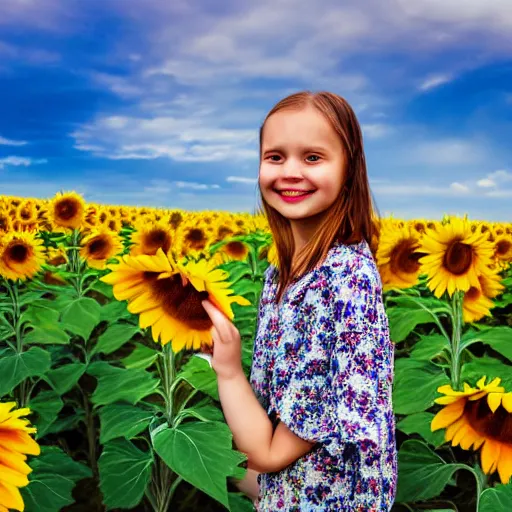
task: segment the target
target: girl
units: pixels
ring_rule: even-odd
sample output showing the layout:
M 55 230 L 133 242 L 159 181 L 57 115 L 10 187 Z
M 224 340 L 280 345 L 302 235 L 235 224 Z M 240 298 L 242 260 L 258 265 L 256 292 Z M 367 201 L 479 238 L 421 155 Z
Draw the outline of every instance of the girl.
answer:
M 257 511 L 389 511 L 394 500 L 396 483 L 396 456 L 394 418 L 391 399 L 393 372 L 393 347 L 390 341 L 379 273 L 370 247 L 377 235 L 374 231 L 373 214 L 360 127 L 353 111 L 344 99 L 334 93 L 305 91 L 290 95 L 276 104 L 266 117 L 260 131 L 259 189 L 277 250 L 279 264 L 268 266 L 260 299 L 258 323 L 250 381 L 244 375 L 241 364 L 240 336 L 234 325 L 209 301 L 202 302 L 212 322 L 213 349 L 212 366 L 217 374 L 221 404 L 236 445 L 248 458 L 248 475 L 240 487 L 249 488 L 251 475 L 257 475 L 258 495 L 255 503 Z

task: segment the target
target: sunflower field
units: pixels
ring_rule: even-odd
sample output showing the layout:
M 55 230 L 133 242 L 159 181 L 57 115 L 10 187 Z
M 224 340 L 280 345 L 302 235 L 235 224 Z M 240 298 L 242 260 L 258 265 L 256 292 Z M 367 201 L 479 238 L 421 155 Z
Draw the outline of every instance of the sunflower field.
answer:
M 207 297 L 235 323 L 242 337 L 244 369 L 249 376 L 263 274 L 269 264 L 279 264 L 265 216 L 212 211 L 194 212 L 139 207 L 107 206 L 87 203 L 76 192 L 61 192 L 49 200 L 0 196 L 0 512 L 12 510 L 34 512 L 126 510 L 137 511 L 253 511 L 253 504 L 235 486 L 245 476 L 245 456 L 237 450 L 220 407 L 215 374 L 201 351 L 211 347 L 210 320 L 200 302 Z M 425 510 L 495 512 L 512 510 L 512 223 L 496 223 L 445 216 L 441 220 L 376 218 L 377 235 L 371 245 L 381 275 L 391 337 L 395 344 L 395 375 L 393 395 L 399 453 L 398 489 L 394 511 Z

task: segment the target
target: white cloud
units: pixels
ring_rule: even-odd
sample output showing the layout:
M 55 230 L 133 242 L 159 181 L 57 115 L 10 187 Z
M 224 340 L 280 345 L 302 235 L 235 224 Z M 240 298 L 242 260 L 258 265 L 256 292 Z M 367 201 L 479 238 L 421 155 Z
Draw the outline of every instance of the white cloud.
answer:
M 409 161 L 429 165 L 463 165 L 479 163 L 485 160 L 486 155 L 486 151 L 480 142 L 470 140 L 453 138 L 452 139 L 446 138 L 447 139 L 419 142 L 412 146 L 410 150 L 406 151 L 406 157 Z
M 470 192 L 470 188 L 466 185 L 456 182 L 454 182 L 450 184 L 450 190 L 454 192 L 456 194 L 466 194 Z
M 15 140 L 5 138 L 1 136 L 0 137 L 0 145 L 17 146 L 23 146 L 27 144 L 27 141 Z
M 438 74 L 440 75 L 432 75 L 428 77 L 418 86 L 421 91 L 427 91 L 449 82 L 453 79 L 452 76 L 448 75 Z
M 364 136 L 370 139 L 374 139 L 381 138 L 387 135 L 391 132 L 391 127 L 387 125 L 383 124 L 376 123 L 372 124 L 366 124 L 362 123 L 361 128 Z
M 45 159 L 34 159 L 25 157 L 11 156 L 7 156 L 9 157 L 0 158 L 0 169 L 4 169 L 7 166 L 12 166 L 16 167 L 21 166 L 27 167 L 31 165 L 38 164 L 42 164 L 48 161 Z
M 496 186 L 496 184 L 493 180 L 486 178 L 485 178 L 477 181 L 477 186 L 484 188 L 491 188 Z
M 227 182 L 238 183 L 247 184 L 252 184 L 250 185 L 257 184 L 258 180 L 257 178 L 253 178 L 238 176 L 228 176 L 226 179 Z

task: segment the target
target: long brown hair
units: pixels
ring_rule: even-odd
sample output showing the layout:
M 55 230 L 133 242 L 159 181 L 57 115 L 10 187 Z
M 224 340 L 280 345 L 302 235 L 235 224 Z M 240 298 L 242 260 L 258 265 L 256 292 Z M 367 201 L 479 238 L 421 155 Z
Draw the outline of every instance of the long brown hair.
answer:
M 302 91 L 292 94 L 279 101 L 268 113 L 260 127 L 259 136 L 260 158 L 261 163 L 263 134 L 265 123 L 272 114 L 284 109 L 301 109 L 309 105 L 315 107 L 331 124 L 339 136 L 345 152 L 346 161 L 345 178 L 338 199 L 332 204 L 311 240 L 305 245 L 298 256 L 296 265 L 292 268 L 292 260 L 295 248 L 290 221 L 269 205 L 264 199 L 260 188 L 260 197 L 276 247 L 279 263 L 279 284 L 276 300 L 280 301 L 287 286 L 297 278 L 314 269 L 326 256 L 331 247 L 337 242 L 348 244 L 360 243 L 364 238 L 371 247 L 377 228 L 374 222 L 378 222 L 379 214 L 375 212 L 369 184 L 364 153 L 361 128 L 354 112 L 345 99 L 334 93 L 323 91 L 318 92 Z

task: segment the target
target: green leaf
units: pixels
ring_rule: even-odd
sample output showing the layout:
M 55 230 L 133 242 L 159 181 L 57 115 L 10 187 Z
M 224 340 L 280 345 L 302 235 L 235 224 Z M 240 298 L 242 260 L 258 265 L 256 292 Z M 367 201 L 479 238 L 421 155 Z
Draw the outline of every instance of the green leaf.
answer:
M 420 339 L 414 346 L 411 352 L 411 357 L 417 360 L 423 360 L 430 361 L 439 356 L 446 351 L 451 353 L 451 348 L 450 344 L 444 335 L 440 334 L 434 334 L 430 335 L 420 335 Z
M 100 317 L 100 321 L 106 321 L 110 323 L 114 323 L 121 319 L 128 319 L 138 318 L 127 310 L 127 301 L 118 301 L 114 300 L 109 302 L 101 307 Z
M 135 347 L 133 351 L 126 357 L 121 360 L 122 364 L 127 368 L 141 368 L 145 369 L 152 365 L 158 356 L 158 352 L 154 348 L 150 348 L 138 343 L 134 343 Z
M 97 301 L 91 298 L 85 297 L 81 297 L 67 305 L 63 311 L 61 320 L 64 328 L 80 336 L 87 341 L 89 338 L 91 333 L 100 320 L 100 315 L 101 307 Z
M 176 429 L 168 427 L 158 431 L 153 438 L 153 445 L 155 450 L 168 466 L 185 480 L 220 502 L 229 509 L 227 486 L 227 477 L 232 475 L 245 457 L 232 449 L 232 435 L 230 429 L 225 423 L 211 422 L 193 422 L 179 425 Z
M 255 509 L 252 501 L 248 497 L 243 494 L 229 493 L 229 509 L 233 512 L 254 512 Z
M 70 363 L 55 369 L 49 370 L 44 379 L 54 388 L 56 392 L 62 395 L 72 389 L 76 385 L 78 381 L 85 372 L 86 368 L 86 365 L 82 363 Z
M 202 421 L 211 421 L 224 422 L 224 416 L 221 410 L 217 407 L 213 405 L 209 404 L 203 405 L 196 405 L 192 407 L 186 408 L 183 412 L 184 416 L 194 417 Z
M 495 485 L 495 487 L 486 489 L 481 493 L 478 512 L 494 512 L 512 510 L 512 484 Z
M 415 440 L 406 440 L 402 445 L 398 454 L 398 484 L 396 500 L 398 503 L 405 502 L 412 502 L 426 500 L 438 496 L 449 482 L 453 474 L 459 469 L 467 469 L 472 471 L 470 467 L 463 464 L 448 464 L 421 441 Z
M 50 367 L 51 361 L 49 353 L 38 347 L 32 347 L 27 351 L 20 353 L 15 353 L 11 350 L 0 359 L 0 396 L 4 396 L 11 392 L 19 383 L 29 377 L 40 376 L 47 372 Z
M 417 361 L 411 358 L 400 358 L 395 363 L 395 376 L 393 394 L 393 398 L 394 410 L 396 414 L 410 414 L 424 411 L 433 405 L 434 400 L 437 396 L 437 388 L 449 382 L 449 380 L 443 369 L 438 367 L 431 363 L 422 361 Z
M 140 450 L 131 442 L 120 437 L 105 444 L 98 462 L 100 481 L 100 488 L 103 495 L 103 502 L 109 508 L 132 508 L 138 505 L 142 499 L 151 476 L 154 459 L 152 451 L 144 452 Z
M 104 361 L 101 367 L 98 362 L 96 366 L 90 365 L 86 372 L 98 378 L 98 384 L 91 398 L 91 400 L 95 406 L 110 404 L 119 401 L 125 401 L 134 405 L 143 398 L 155 392 L 159 385 L 160 381 L 147 371 L 142 369 L 126 369 L 113 367 Z
M 510 370 L 510 366 L 495 358 L 483 356 L 483 357 L 476 358 L 472 361 L 463 365 L 461 372 L 461 381 L 473 385 L 483 376 L 487 377 L 486 383 L 497 377 L 501 378 L 501 385 L 505 387 L 506 391 L 512 391 L 512 373 Z
M 100 335 L 96 344 L 91 351 L 91 355 L 98 353 L 110 354 L 118 349 L 130 340 L 131 340 L 136 333 L 140 332 L 139 328 L 130 324 L 122 323 L 116 323 L 108 326 L 105 332 Z
M 204 393 L 219 401 L 217 378 L 214 370 L 210 366 L 208 362 L 201 358 L 193 355 L 177 375 L 187 381 L 190 385 Z
M 388 313 L 390 336 L 394 343 L 404 341 L 417 325 L 432 322 L 434 321 L 432 315 L 427 311 L 421 309 L 419 310 L 415 310 L 408 308 L 394 306 L 388 309 Z
M 57 512 L 66 506 L 72 504 L 75 500 L 72 496 L 72 491 L 78 481 L 92 476 L 91 470 L 83 464 L 76 462 L 58 448 L 54 446 L 41 446 L 41 455 L 30 459 L 29 464 L 33 471 L 29 475 L 29 485 L 20 489 L 25 505 L 25 512 Z
M 59 327 L 59 321 L 60 312 L 50 307 L 51 303 L 45 299 L 41 299 L 30 304 L 25 312 L 21 315 L 23 323 L 27 322 L 32 328 L 24 337 L 24 342 L 36 344 L 67 344 L 69 341 L 69 335 Z
M 472 344 L 478 342 L 484 343 L 505 357 L 510 361 L 512 361 L 512 327 L 502 326 L 496 326 L 476 332 L 474 330 L 470 330 L 463 335 L 461 341 L 461 351 Z
M 432 432 L 430 426 L 435 415 L 429 412 L 420 412 L 407 416 L 397 423 L 396 428 L 409 435 L 414 434 L 419 434 L 423 439 L 436 448 L 439 447 L 445 443 L 445 430 L 443 429 Z
M 46 434 L 58 433 L 66 431 L 75 430 L 78 426 L 80 422 L 85 423 L 85 413 L 83 409 L 77 408 L 70 414 L 57 418 L 47 429 Z
M 149 424 L 154 415 L 154 411 L 143 409 L 139 407 L 126 404 L 112 404 L 104 406 L 100 409 L 99 414 L 101 424 L 100 435 L 100 442 L 104 444 L 115 438 L 120 437 L 130 439 L 134 437 L 144 430 Z
M 42 438 L 47 432 L 49 428 L 56 419 L 64 404 L 59 395 L 52 390 L 45 390 L 47 391 L 42 391 L 36 396 L 30 399 L 27 406 L 33 411 L 37 413 L 38 417 L 32 422 L 37 428 L 36 440 Z

